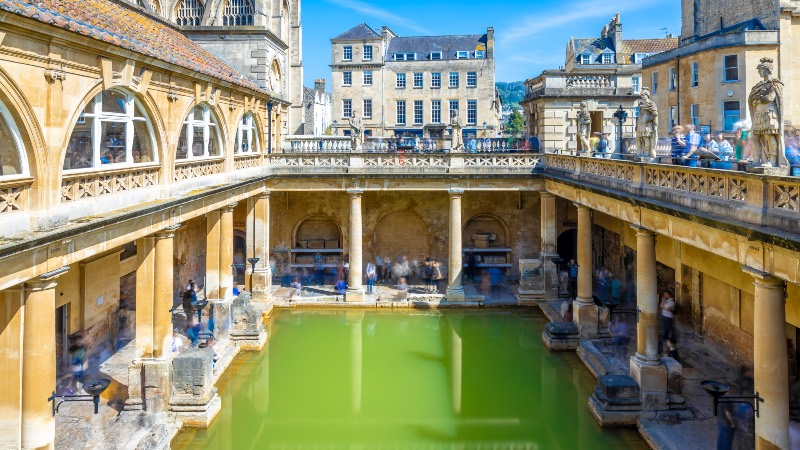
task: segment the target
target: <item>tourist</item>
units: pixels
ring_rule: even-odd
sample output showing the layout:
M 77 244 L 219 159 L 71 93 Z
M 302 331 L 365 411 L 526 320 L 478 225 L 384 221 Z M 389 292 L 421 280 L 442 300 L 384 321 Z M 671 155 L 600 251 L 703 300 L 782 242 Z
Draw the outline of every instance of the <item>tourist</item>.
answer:
M 689 124 L 684 127 L 687 131 L 686 141 L 686 151 L 681 156 L 681 160 L 686 160 L 690 158 L 696 159 L 697 155 L 694 154 L 699 151 L 701 138 L 699 133 L 696 132 L 694 125 Z
M 347 280 L 349 280 L 349 256 L 345 256 L 343 259 L 343 262 L 341 266 L 341 273 L 342 279 Z
M 434 285 L 434 293 L 440 293 L 441 289 L 440 285 L 443 278 L 443 274 L 442 272 L 440 263 L 436 259 L 432 259 L 431 269 L 432 271 L 432 278 Z
M 609 142 L 607 137 L 605 133 L 600 133 L 599 138 L 597 142 L 596 147 L 597 156 L 602 157 L 606 157 L 610 153 L 610 149 Z
M 614 345 L 614 351 L 617 357 L 622 360 L 626 359 L 627 345 L 630 339 L 629 326 L 627 322 L 621 318 L 619 314 L 612 319 L 612 320 L 609 330 L 612 336 L 612 340 Z
M 676 303 L 668 291 L 663 291 L 660 304 L 661 316 L 662 339 L 666 340 L 668 355 L 671 353 L 677 357 L 677 351 L 675 348 L 676 339 L 674 325 L 674 315 L 676 307 Z
M 589 140 L 589 146 L 592 150 L 593 152 L 597 152 L 597 149 L 598 143 L 600 139 L 600 133 L 598 132 L 593 132 L 590 137 Z
M 72 343 L 68 350 L 70 357 L 70 365 L 72 373 L 72 379 L 70 384 L 74 387 L 75 392 L 80 392 L 83 386 L 86 367 L 86 348 L 83 342 L 83 336 L 79 334 Z
M 313 260 L 315 272 L 315 283 L 318 287 L 324 285 L 324 274 L 325 266 L 324 268 L 325 259 L 320 252 L 317 252 L 314 257 Z
M 290 285 L 290 287 L 297 290 L 298 292 L 302 291 L 302 286 L 301 282 L 300 277 L 295 277 L 292 281 Z
M 573 301 L 566 301 L 562 303 L 561 314 L 563 322 L 573 322 Z
M 344 295 L 346 293 L 347 285 L 345 281 L 346 280 L 340 280 L 335 284 L 334 289 L 335 293 L 340 295 Z
M 387 256 L 386 255 L 383 259 L 383 276 L 382 280 L 383 282 L 387 282 L 390 278 L 391 272 L 390 268 L 391 266 L 391 258 Z
M 187 337 L 190 341 L 192 347 L 197 347 L 200 335 L 202 331 L 202 323 L 197 321 L 196 317 L 192 316 L 189 320 L 185 332 Z
M 491 296 L 495 298 L 497 297 L 500 291 L 500 287 L 503 281 L 503 273 L 499 268 L 495 267 L 491 267 L 488 272 L 489 277 L 490 281 L 491 291 Z
M 718 429 L 717 446 L 717 450 L 732 450 L 733 442 L 736 429 L 736 416 L 733 403 L 719 403 L 717 406 L 717 425 Z
M 747 129 L 745 122 L 740 121 L 734 124 L 734 132 L 736 136 L 736 143 L 734 151 L 734 155 L 737 161 L 741 161 L 745 159 L 749 154 L 748 148 L 749 140 L 748 141 L 749 132 Z
M 373 294 L 373 286 L 375 282 L 377 276 L 376 271 L 376 267 L 371 261 L 367 263 L 365 271 L 365 276 L 367 283 L 367 294 Z
M 467 249 L 467 265 L 466 276 L 467 280 L 475 281 L 477 263 L 476 256 L 472 249 Z
M 112 163 L 112 158 L 111 154 L 109 150 L 104 150 L 101 154 L 100 160 L 101 164 L 108 164 Z
M 673 159 L 682 157 L 685 154 L 687 145 L 683 132 L 683 128 L 679 125 L 676 125 L 672 130 L 671 149 L 672 157 Z
M 726 161 L 730 159 L 734 156 L 734 152 L 733 148 L 729 142 L 724 139 L 723 133 L 717 133 L 716 139 L 710 142 L 708 148 L 712 152 L 722 159 Z
M 377 281 L 380 282 L 383 280 L 384 276 L 384 272 L 383 259 L 380 255 L 376 256 L 376 262 L 375 262 L 377 277 Z
M 433 272 L 432 269 L 432 262 L 430 256 L 428 256 L 423 264 L 422 273 L 424 279 L 427 292 L 431 292 L 433 284 L 432 281 Z
M 187 319 L 193 314 L 194 310 L 194 306 L 197 302 L 197 292 L 195 284 L 192 280 L 189 280 L 189 283 L 185 291 L 182 296 L 182 305 L 184 313 Z
M 173 337 L 171 347 L 173 353 L 179 353 L 183 349 L 184 345 L 183 339 L 177 329 L 173 329 Z
M 609 284 L 610 288 L 610 292 L 611 302 L 617 305 L 621 304 L 622 290 L 622 284 L 620 280 L 612 274 L 610 276 L 611 280 Z
M 570 260 L 567 266 L 568 270 L 569 280 L 569 284 L 570 298 L 574 300 L 577 296 L 577 286 L 578 266 L 574 258 Z

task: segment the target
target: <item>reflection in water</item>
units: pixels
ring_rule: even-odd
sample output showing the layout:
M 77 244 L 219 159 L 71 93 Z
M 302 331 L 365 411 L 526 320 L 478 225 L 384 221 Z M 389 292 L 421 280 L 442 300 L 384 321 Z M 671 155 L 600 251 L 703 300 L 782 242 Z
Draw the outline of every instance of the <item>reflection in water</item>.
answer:
M 242 354 L 219 384 L 224 408 L 209 429 L 183 432 L 173 442 L 174 449 L 307 448 L 411 448 L 421 443 L 433 448 L 451 448 L 455 445 L 536 448 L 645 448 L 633 431 L 601 430 L 592 419 L 585 405 L 594 381 L 573 355 L 550 354 L 543 349 L 540 338 L 544 322 L 541 316 L 507 311 L 395 312 L 346 310 L 340 311 L 277 312 L 272 318 L 270 340 L 262 353 Z

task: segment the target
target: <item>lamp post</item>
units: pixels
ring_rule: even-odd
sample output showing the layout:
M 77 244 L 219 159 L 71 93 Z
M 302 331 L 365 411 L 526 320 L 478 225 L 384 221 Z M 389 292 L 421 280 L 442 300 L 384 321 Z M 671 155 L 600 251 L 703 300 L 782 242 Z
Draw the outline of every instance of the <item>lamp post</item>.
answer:
M 89 381 L 83 385 L 83 390 L 88 394 L 64 395 L 57 395 L 55 390 L 47 400 L 51 402 L 52 413 L 53 417 L 58 412 L 58 408 L 65 402 L 71 402 L 92 401 L 94 405 L 94 414 L 98 414 L 99 402 L 99 397 L 106 389 L 110 384 L 111 380 L 104 378 L 101 379 Z M 57 403 L 56 404 L 56 399 L 64 399 Z
M 260 259 L 261 258 L 255 257 L 250 257 L 252 258 L 247 258 L 247 260 L 251 265 L 251 266 L 250 289 L 249 289 L 252 295 L 253 289 L 253 279 L 256 265 Z
M 617 149 L 614 153 L 618 154 L 622 154 L 622 129 L 623 125 L 627 119 L 628 114 L 623 108 L 620 104 L 618 109 L 613 115 L 618 121 L 618 144 Z
M 722 403 L 741 404 L 746 404 L 752 407 L 756 416 L 759 417 L 759 404 L 765 401 L 763 397 L 762 399 L 757 391 L 753 395 L 741 396 L 734 396 L 728 397 L 726 395 L 730 388 L 727 384 L 712 380 L 706 380 L 701 382 L 701 385 L 712 398 L 713 402 L 714 415 L 717 415 L 718 404 Z M 753 399 L 753 403 L 749 402 Z

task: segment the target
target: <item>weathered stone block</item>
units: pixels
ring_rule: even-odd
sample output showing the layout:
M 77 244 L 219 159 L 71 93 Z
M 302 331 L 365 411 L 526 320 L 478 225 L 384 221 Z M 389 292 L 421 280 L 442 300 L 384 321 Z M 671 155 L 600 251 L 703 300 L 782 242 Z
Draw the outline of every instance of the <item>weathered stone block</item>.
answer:
M 173 359 L 172 370 L 173 399 L 177 397 L 188 397 L 201 396 L 205 394 L 209 386 L 212 386 L 212 375 L 213 349 L 209 348 L 187 348 Z
M 266 333 L 263 326 L 263 321 L 262 314 L 258 311 L 250 304 L 251 296 L 250 292 L 243 292 L 240 296 L 233 300 L 232 309 L 232 324 L 230 332 L 231 340 L 246 350 L 260 350 L 266 342 Z
M 639 387 L 634 379 L 627 375 L 611 374 L 602 376 L 598 379 L 599 383 L 598 387 L 603 394 L 607 399 L 620 401 L 624 399 L 629 402 L 631 399 L 638 403 L 639 397 Z
M 576 301 L 573 304 L 573 312 L 575 324 L 578 324 L 581 339 L 591 339 L 596 337 L 598 333 L 598 307 L 593 303 L 584 303 Z
M 215 334 L 217 338 L 225 338 L 229 337 L 232 319 L 231 314 L 232 299 L 228 299 L 226 300 L 211 300 L 210 309 L 211 313 L 210 314 L 214 322 Z
M 667 389 L 670 394 L 682 394 L 683 382 L 682 369 L 682 365 L 672 358 L 666 357 L 661 359 L 662 362 L 666 368 L 667 374 Z

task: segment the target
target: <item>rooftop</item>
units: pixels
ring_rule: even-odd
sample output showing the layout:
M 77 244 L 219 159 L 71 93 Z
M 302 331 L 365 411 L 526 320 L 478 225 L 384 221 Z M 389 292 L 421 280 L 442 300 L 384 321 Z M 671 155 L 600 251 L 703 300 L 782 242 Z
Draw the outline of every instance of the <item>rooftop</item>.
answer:
M 370 27 L 363 22 L 347 31 L 334 38 L 333 40 L 348 40 L 371 39 L 379 38 L 382 36 Z
M 17 0 L 0 0 L 0 9 L 119 47 L 206 75 L 256 91 L 262 91 L 259 87 L 233 68 L 186 37 L 177 29 L 155 20 L 134 9 L 110 0 L 38 0 L 34 3 Z
M 453 60 L 458 59 L 456 52 L 461 51 L 485 51 L 488 38 L 486 34 L 468 35 L 430 36 L 396 37 L 391 39 L 389 46 L 387 50 L 387 55 L 406 53 L 429 54 L 433 52 L 442 52 L 441 60 Z

